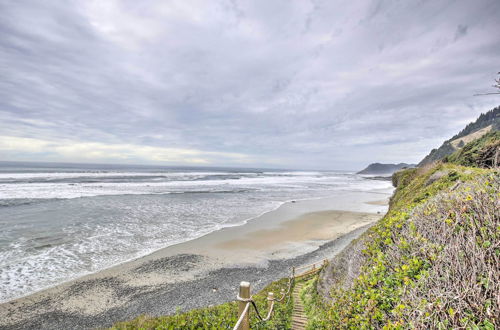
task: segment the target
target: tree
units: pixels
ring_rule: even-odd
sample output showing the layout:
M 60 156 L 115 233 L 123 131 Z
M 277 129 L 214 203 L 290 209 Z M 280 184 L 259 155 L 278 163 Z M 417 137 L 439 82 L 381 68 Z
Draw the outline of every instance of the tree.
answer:
M 495 84 L 491 86 L 494 87 L 497 91 L 498 92 L 493 92 L 485 93 L 475 94 L 474 96 L 488 95 L 499 94 L 500 94 L 500 76 L 499 78 L 494 80 L 495 82 Z M 500 72 L 497 73 L 500 75 Z

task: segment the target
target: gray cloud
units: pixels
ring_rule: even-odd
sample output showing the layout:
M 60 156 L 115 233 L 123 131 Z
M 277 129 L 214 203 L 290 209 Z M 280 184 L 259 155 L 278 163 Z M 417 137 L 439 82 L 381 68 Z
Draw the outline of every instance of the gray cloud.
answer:
M 213 165 L 303 168 L 359 168 L 372 161 L 417 161 L 468 122 L 499 103 L 496 97 L 472 97 L 474 93 L 488 89 L 498 69 L 500 4 L 497 0 L 463 1 L 379 1 L 346 3 L 342 1 L 130 1 L 18 1 L 2 1 L 0 9 L 0 135 L 19 149 L 0 147 L 0 157 L 6 160 L 23 159 L 39 160 L 179 163 L 195 161 Z M 70 145 L 81 151 L 92 145 L 102 152 L 84 157 L 70 150 Z M 53 148 L 37 152 L 25 146 L 38 140 L 40 148 Z M 135 148 L 141 152 L 128 152 L 125 148 Z M 163 154 L 153 159 L 151 153 Z
M 467 34 L 468 26 L 466 25 L 458 25 L 455 33 L 455 37 L 454 39 L 455 41 L 464 36 Z

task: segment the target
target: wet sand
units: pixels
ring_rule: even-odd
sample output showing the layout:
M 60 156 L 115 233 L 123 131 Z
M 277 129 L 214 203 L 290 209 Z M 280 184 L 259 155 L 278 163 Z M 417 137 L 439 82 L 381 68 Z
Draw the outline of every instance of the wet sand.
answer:
M 372 205 L 376 205 L 383 206 L 388 205 L 389 201 L 389 198 L 385 198 L 387 199 L 380 200 L 370 201 L 365 203 Z
M 243 280 L 250 281 L 255 291 L 272 281 L 288 275 L 290 267 L 298 266 L 318 260 L 332 257 L 379 218 L 387 206 L 368 204 L 374 199 L 388 196 L 388 192 L 375 194 L 356 195 L 356 203 L 348 193 L 344 199 L 331 200 L 327 199 L 286 203 L 276 210 L 267 213 L 242 226 L 225 228 L 191 241 L 171 246 L 144 257 L 0 305 L 0 328 L 13 329 L 83 329 L 110 326 L 115 322 L 131 319 L 141 314 L 160 315 L 221 303 L 235 299 L 238 283 Z M 352 212 L 353 207 L 364 212 Z M 333 205 L 337 210 L 327 209 Z

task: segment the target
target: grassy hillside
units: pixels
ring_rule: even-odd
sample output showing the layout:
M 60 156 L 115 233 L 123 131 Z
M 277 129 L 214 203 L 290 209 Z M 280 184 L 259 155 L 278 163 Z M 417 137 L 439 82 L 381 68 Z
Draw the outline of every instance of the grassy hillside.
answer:
M 448 163 L 441 163 L 421 168 L 404 170 L 395 174 L 393 180 L 397 188 L 390 204 L 390 210 L 384 218 L 332 262 L 335 268 L 343 269 L 343 274 L 336 274 L 333 267 L 328 268 L 319 280 L 328 283 L 329 298 L 312 294 L 309 303 L 314 305 L 316 310 L 309 325 L 311 329 L 376 328 L 392 329 L 421 328 L 477 328 L 492 329 L 500 327 L 500 302 L 498 298 L 500 272 L 500 174 L 497 170 L 478 168 L 478 161 L 485 158 L 484 152 L 489 150 L 492 145 L 498 145 L 499 137 L 496 133 L 470 144 L 448 158 Z M 349 258 L 342 256 L 362 245 L 362 253 L 350 253 Z M 355 276 L 345 276 L 346 270 Z M 474 165 L 466 168 L 458 164 Z
M 498 166 L 500 161 L 498 148 L 500 148 L 500 131 L 493 131 L 468 144 L 458 151 L 442 160 L 443 161 L 465 166 L 473 166 L 489 168 L 494 167 L 496 161 Z
M 446 141 L 438 148 L 431 151 L 419 164 L 419 166 L 427 165 L 435 161 L 441 160 L 447 156 L 449 156 L 463 146 L 463 144 L 470 142 L 478 134 L 482 131 L 482 135 L 489 130 L 494 131 L 500 131 L 500 107 L 497 107 L 485 113 L 480 115 L 476 121 L 469 124 L 461 131 L 450 139 Z

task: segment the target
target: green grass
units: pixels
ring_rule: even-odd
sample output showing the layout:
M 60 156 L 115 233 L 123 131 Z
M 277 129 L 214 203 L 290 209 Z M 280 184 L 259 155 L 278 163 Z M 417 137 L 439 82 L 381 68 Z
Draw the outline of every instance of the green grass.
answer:
M 301 300 L 303 301 L 304 307 L 305 312 L 308 318 L 308 321 L 306 329 L 322 329 L 327 328 L 327 324 L 325 324 L 324 311 L 327 306 L 323 302 L 322 297 L 318 293 L 317 288 L 317 284 L 319 276 L 315 275 L 308 280 L 307 280 L 299 295 Z
M 134 329 L 232 329 L 236 323 L 238 318 L 238 305 L 235 301 L 215 306 L 197 309 L 184 313 L 179 313 L 168 316 L 152 317 L 145 315 L 140 316 L 133 320 L 125 322 L 116 323 L 111 329 L 117 330 Z M 293 307 L 293 301 L 285 299 L 282 303 L 275 303 L 274 314 L 271 320 L 267 322 L 260 322 L 252 309 L 250 323 L 253 329 L 289 329 L 291 324 L 291 315 Z M 267 314 L 267 292 L 274 292 L 278 299 L 281 288 L 286 289 L 288 283 L 288 279 L 282 279 L 272 283 L 256 294 L 253 297 L 263 317 Z

